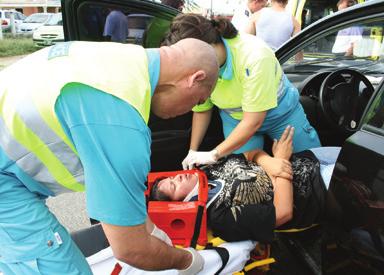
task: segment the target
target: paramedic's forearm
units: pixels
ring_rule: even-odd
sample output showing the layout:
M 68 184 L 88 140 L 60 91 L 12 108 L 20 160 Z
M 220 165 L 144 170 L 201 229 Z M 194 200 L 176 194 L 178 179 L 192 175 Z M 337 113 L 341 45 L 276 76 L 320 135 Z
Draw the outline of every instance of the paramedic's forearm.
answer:
M 190 149 L 197 151 L 205 135 L 211 120 L 212 113 L 212 109 L 209 110 L 204 112 L 193 112 L 192 127 L 191 140 L 190 145 Z
M 292 182 L 281 177 L 277 177 L 274 182 L 274 204 L 276 212 L 276 223 L 275 228 L 287 222 L 292 219 L 293 213 L 293 191 Z
M 190 253 L 181 249 L 174 248 L 155 238 L 148 234 L 145 224 L 134 226 L 119 226 L 102 223 L 103 228 L 116 258 L 128 264 L 140 269 L 146 270 L 185 269 L 192 263 L 192 257 Z

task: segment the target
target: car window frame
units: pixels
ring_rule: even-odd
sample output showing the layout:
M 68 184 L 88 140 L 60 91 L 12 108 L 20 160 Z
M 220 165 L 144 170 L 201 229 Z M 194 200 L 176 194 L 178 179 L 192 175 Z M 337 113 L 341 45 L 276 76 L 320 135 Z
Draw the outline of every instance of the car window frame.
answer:
M 111 0 L 85 0 L 87 1 L 79 0 L 62 0 L 62 9 L 63 21 L 64 33 L 65 41 L 77 40 L 81 40 L 81 34 L 79 28 L 80 25 L 78 12 L 81 8 L 82 5 L 88 5 L 90 4 L 103 6 L 108 7 L 114 7 L 126 9 L 130 8 L 137 9 L 137 13 L 143 12 L 147 14 L 162 18 L 170 21 L 180 12 L 177 10 L 169 7 L 156 2 L 149 1 L 143 0 L 129 0 L 125 1 Z
M 295 55 L 299 50 L 304 48 L 320 38 L 331 34 L 344 27 L 355 24 L 362 21 L 368 22 L 370 20 L 377 20 L 384 17 L 384 6 L 382 1 L 376 0 L 378 1 L 372 1 L 356 5 L 348 9 L 343 10 L 323 18 L 307 27 L 297 35 L 291 38 L 278 49 L 275 54 L 281 64 L 283 64 Z

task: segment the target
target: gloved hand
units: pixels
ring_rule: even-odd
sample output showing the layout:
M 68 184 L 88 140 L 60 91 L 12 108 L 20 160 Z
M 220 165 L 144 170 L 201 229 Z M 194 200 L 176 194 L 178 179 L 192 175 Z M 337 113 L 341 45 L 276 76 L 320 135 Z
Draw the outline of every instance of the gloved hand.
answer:
M 218 153 L 216 149 L 213 150 L 208 152 L 202 152 L 191 150 L 189 150 L 187 157 L 183 160 L 182 165 L 184 170 L 188 170 L 193 169 L 194 165 L 212 164 L 216 162 L 217 162 L 218 157 Z
M 204 266 L 204 262 L 205 264 L 203 257 L 194 249 L 190 247 L 189 248 L 185 248 L 185 250 L 186 250 L 192 254 L 192 261 L 189 267 L 183 270 L 179 270 L 179 275 L 192 275 L 196 274 L 202 270 Z
M 171 246 L 173 246 L 171 239 L 168 236 L 164 231 L 160 229 L 154 224 L 153 232 L 152 230 L 151 235 L 159 239 L 167 244 Z

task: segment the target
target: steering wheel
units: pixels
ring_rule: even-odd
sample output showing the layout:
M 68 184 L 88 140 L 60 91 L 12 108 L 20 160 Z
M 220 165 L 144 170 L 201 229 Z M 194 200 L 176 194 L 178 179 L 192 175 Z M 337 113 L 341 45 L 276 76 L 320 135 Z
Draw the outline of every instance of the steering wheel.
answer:
M 363 113 L 374 91 L 374 88 L 368 79 L 364 75 L 357 71 L 349 69 L 340 69 L 328 75 L 324 80 L 320 88 L 319 99 L 320 106 L 325 117 L 331 125 L 344 132 L 355 132 L 360 122 Z

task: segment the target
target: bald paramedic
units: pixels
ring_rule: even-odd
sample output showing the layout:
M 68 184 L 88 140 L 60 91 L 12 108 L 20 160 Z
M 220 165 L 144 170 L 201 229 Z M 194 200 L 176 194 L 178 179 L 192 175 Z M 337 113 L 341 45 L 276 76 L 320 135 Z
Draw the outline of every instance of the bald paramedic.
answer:
M 91 274 L 91 270 L 82 254 L 71 239 L 68 233 L 46 206 L 45 199 L 65 192 L 86 191 L 87 209 L 89 216 L 100 221 L 116 257 L 130 265 L 146 270 L 179 269 L 181 274 L 196 274 L 203 266 L 204 262 L 201 256 L 192 249 L 177 249 L 166 244 L 167 235 L 153 225 L 147 217 L 144 194 L 146 177 L 150 169 L 150 152 L 151 134 L 147 126 L 150 110 L 160 117 L 167 118 L 183 114 L 190 110 L 193 106 L 206 100 L 214 87 L 218 73 L 218 65 L 213 48 L 204 42 L 194 39 L 185 39 L 172 46 L 155 49 L 145 49 L 139 46 L 105 42 L 65 42 L 36 52 L 0 72 L 0 270 L 6 274 Z

